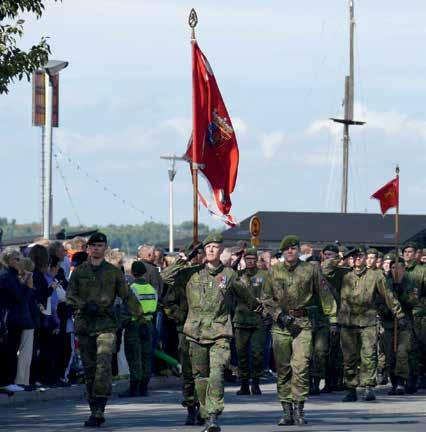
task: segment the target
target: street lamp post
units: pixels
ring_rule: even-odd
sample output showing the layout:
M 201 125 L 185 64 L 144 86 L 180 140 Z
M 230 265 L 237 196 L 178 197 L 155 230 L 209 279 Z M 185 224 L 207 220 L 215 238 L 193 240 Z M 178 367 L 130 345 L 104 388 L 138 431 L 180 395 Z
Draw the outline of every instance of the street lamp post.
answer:
M 169 251 L 171 254 L 174 250 L 174 235 L 173 231 L 174 221 L 174 212 L 173 187 L 173 182 L 177 171 L 176 168 L 176 160 L 185 160 L 184 158 L 173 155 L 170 156 L 160 156 L 160 159 L 169 160 L 171 161 L 171 167 L 168 171 L 169 183 Z
M 43 179 L 44 177 L 43 200 L 43 237 L 49 239 L 52 233 L 53 206 L 52 185 L 52 125 L 53 103 L 53 77 L 58 74 L 60 71 L 68 66 L 68 62 L 51 60 L 42 69 L 46 74 L 45 97 L 45 121 L 44 128 L 43 141 L 45 159 L 43 164 L 44 168 Z

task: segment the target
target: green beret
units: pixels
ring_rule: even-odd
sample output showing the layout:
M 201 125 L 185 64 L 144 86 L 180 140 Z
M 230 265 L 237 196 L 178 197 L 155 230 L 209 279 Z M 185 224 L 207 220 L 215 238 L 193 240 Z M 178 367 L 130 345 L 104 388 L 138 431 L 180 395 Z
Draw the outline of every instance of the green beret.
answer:
M 391 252 L 389 252 L 385 254 L 383 258 L 384 261 L 388 261 L 388 260 L 393 262 L 394 261 L 396 260 L 396 256 L 395 253 Z
M 300 245 L 300 241 L 298 237 L 295 235 L 286 235 L 282 240 L 280 244 L 280 248 L 281 250 L 285 250 L 289 248 L 290 247 L 295 247 Z
M 382 252 L 378 251 L 377 257 L 383 259 L 384 254 Z
M 377 249 L 373 248 L 369 248 L 369 250 L 368 248 L 366 252 L 368 256 L 368 254 L 372 254 L 376 255 L 377 258 L 379 253 Z
M 337 254 L 339 253 L 339 249 L 337 245 L 335 244 L 327 244 L 322 250 L 323 253 L 327 251 L 333 252 Z
M 96 232 L 90 236 L 87 242 L 87 245 L 90 245 L 96 243 L 107 243 L 107 239 L 106 235 L 100 232 Z
M 204 247 L 211 243 L 217 243 L 222 244 L 223 242 L 223 238 L 222 234 L 212 233 L 207 236 L 203 242 L 203 247 Z
M 250 247 L 248 248 L 247 248 L 244 254 L 245 258 L 247 256 L 256 256 L 257 258 L 257 249 L 254 247 Z
M 135 275 L 142 275 L 146 273 L 146 268 L 145 264 L 141 261 L 134 261 L 132 264 L 131 269 L 131 273 Z
M 403 251 L 408 248 L 413 248 L 414 250 L 418 250 L 418 248 L 419 248 L 417 243 L 412 241 L 408 242 L 404 245 L 403 245 L 401 249 L 403 250 L 401 251 Z
M 353 249 L 353 254 L 365 254 L 366 252 L 366 247 L 363 245 L 355 245 Z

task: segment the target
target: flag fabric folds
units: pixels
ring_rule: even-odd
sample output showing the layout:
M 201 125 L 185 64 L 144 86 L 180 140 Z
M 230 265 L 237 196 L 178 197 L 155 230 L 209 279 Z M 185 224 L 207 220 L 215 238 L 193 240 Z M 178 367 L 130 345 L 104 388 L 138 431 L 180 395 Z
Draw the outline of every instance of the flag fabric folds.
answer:
M 399 177 L 397 177 L 390 181 L 374 193 L 371 197 L 380 201 L 380 205 L 382 214 L 383 216 L 390 208 L 397 207 L 399 203 Z
M 239 152 L 234 129 L 214 75 L 207 59 L 198 46 L 197 42 L 193 41 L 192 45 L 193 67 L 193 135 L 185 155 L 192 163 L 196 163 L 210 187 L 217 213 L 206 200 L 200 200 L 206 202 L 205 206 L 214 214 L 218 213 L 225 220 L 234 220 L 229 214 L 232 205 L 230 196 L 234 189 L 237 177 L 239 158 Z

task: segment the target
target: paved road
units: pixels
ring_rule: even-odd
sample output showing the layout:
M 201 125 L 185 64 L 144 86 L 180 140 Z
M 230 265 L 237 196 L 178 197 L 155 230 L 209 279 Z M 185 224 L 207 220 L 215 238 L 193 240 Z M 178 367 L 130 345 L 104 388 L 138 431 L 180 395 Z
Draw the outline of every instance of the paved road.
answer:
M 337 431 L 341 432 L 362 431 L 410 432 L 415 431 L 426 432 L 426 390 L 413 396 L 401 397 L 390 397 L 386 395 L 387 388 L 379 388 L 378 393 L 378 401 L 368 403 L 362 402 L 351 404 L 340 403 L 341 393 L 311 398 L 306 405 L 308 425 L 304 427 L 280 427 L 275 425 L 280 413 L 280 406 L 276 400 L 275 384 L 264 384 L 264 395 L 256 397 L 252 396 L 239 397 L 235 396 L 236 387 L 227 387 L 226 392 L 226 410 L 221 417 L 222 431 L 227 432 L 273 432 L 277 431 L 316 432 Z M 107 408 L 107 422 L 101 429 L 108 431 L 151 431 L 155 432 L 174 431 L 184 432 L 201 431 L 201 426 L 191 427 L 180 426 L 184 420 L 185 410 L 179 406 L 180 392 L 176 390 L 157 390 L 147 399 L 143 398 L 122 400 L 114 399 Z M 84 401 L 51 401 L 31 403 L 25 406 L 8 408 L 0 408 L 0 430 L 9 432 L 44 431 L 42 432 L 88 430 L 81 427 L 83 421 L 88 415 L 88 410 Z

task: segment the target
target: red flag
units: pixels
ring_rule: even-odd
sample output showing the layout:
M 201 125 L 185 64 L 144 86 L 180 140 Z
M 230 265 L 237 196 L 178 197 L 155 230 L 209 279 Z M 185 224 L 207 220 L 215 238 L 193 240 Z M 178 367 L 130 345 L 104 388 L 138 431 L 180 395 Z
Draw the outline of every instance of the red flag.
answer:
M 375 192 L 371 197 L 380 201 L 382 215 L 384 215 L 390 208 L 398 206 L 399 198 L 399 177 L 392 180 Z
M 192 42 L 193 68 L 193 138 L 189 145 L 185 156 L 194 163 L 201 164 L 200 169 L 204 175 L 212 191 L 215 203 L 220 213 L 224 215 L 228 215 L 232 205 L 230 195 L 234 189 L 238 172 L 239 154 L 236 138 L 232 123 L 224 103 L 213 72 L 207 59 L 201 51 L 196 41 Z

